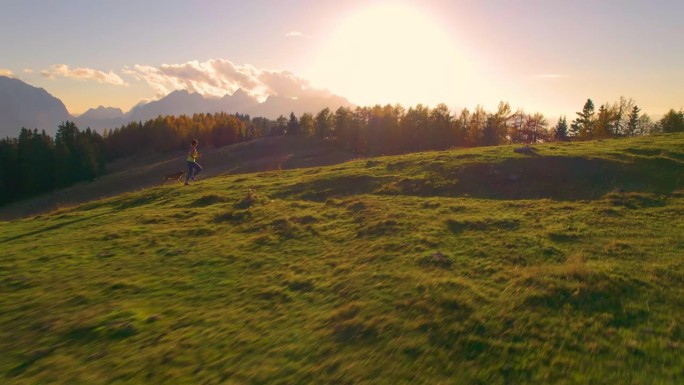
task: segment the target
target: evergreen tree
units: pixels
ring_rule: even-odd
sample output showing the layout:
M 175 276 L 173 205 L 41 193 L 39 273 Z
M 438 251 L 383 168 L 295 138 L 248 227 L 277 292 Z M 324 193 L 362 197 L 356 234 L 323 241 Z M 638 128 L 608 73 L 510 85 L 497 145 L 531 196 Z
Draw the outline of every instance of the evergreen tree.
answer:
M 640 110 L 635 104 L 630 113 L 628 118 L 627 129 L 627 136 L 633 137 L 637 135 L 639 126 Z
M 270 135 L 273 136 L 283 135 L 286 133 L 288 124 L 288 119 L 282 115 L 280 115 L 276 120 L 275 126 L 271 128 Z
M 594 115 L 595 111 L 593 101 L 590 99 L 588 99 L 584 106 L 582 111 L 577 113 L 578 117 L 572 122 L 571 127 L 571 133 L 573 137 L 581 140 L 585 140 L 593 138 Z
M 295 112 L 291 112 L 289 120 L 287 127 L 287 134 L 290 135 L 300 135 L 300 123 L 294 113 Z
M 17 150 L 19 173 L 17 176 L 23 196 L 35 195 L 52 189 L 54 184 L 54 143 L 51 137 L 46 134 L 44 130 L 40 133 L 35 128 L 33 131 L 22 128 L 17 143 Z
M 567 121 L 565 116 L 561 116 L 558 122 L 553 131 L 553 139 L 556 141 L 566 141 L 569 139 L 568 136 L 568 126 Z
M 75 123 L 67 121 L 58 126 L 58 128 L 55 139 L 55 184 L 59 187 L 65 187 L 79 180 L 79 176 L 80 168 L 76 144 L 79 131 Z
M 99 175 L 100 167 L 97 160 L 98 156 L 94 145 L 85 134 L 80 134 L 77 140 L 76 157 L 78 160 L 78 168 L 76 171 L 76 181 L 87 180 L 92 180 Z
M 5 138 L 0 140 L 0 205 L 8 203 L 18 198 L 20 194 L 19 177 L 20 175 L 17 143 L 16 139 Z

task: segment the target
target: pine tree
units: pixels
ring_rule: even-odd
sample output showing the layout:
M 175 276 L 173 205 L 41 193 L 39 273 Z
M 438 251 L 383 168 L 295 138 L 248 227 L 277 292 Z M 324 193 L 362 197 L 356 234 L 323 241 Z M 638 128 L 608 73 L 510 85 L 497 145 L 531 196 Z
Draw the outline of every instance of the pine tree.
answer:
M 47 191 L 53 188 L 54 180 L 54 144 L 52 138 L 46 134 L 44 130 L 40 133 L 35 128 L 33 131 L 23 128 L 20 133 L 18 140 L 18 164 L 20 172 L 19 177 L 23 194 L 27 196 L 36 194 Z
M 57 127 L 58 128 L 55 139 L 55 182 L 58 187 L 65 187 L 79 180 L 80 165 L 77 150 L 77 138 L 79 133 L 79 129 L 74 122 L 67 121 Z
M 640 112 L 641 110 L 635 105 L 630 113 L 628 118 L 627 131 L 627 135 L 631 137 L 636 136 L 639 125 Z
M 295 136 L 300 134 L 300 123 L 294 113 L 295 112 L 291 112 L 289 120 L 287 127 L 287 134 L 289 135 L 293 135 Z
M 561 116 L 557 124 L 554 129 L 553 134 L 553 139 L 556 141 L 566 141 L 569 139 L 568 134 L 568 128 L 567 121 L 565 116 Z
M 591 139 L 593 136 L 594 119 L 594 115 L 595 111 L 593 101 L 590 99 L 588 99 L 584 106 L 582 111 L 575 113 L 579 116 L 571 123 L 571 132 L 573 137 L 583 140 Z
M 0 139 L 0 205 L 10 202 L 16 199 L 20 196 L 19 175 L 20 175 L 19 166 L 17 146 L 17 139 L 4 138 L 6 139 Z

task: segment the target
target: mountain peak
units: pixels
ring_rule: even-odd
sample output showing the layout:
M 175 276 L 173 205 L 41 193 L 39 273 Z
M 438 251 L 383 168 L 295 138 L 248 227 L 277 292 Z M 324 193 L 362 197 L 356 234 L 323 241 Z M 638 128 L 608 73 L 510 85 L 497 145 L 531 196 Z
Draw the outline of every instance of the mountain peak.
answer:
M 94 109 L 92 107 L 79 117 L 79 119 L 112 119 L 119 118 L 123 116 L 123 112 L 120 108 L 106 107 L 101 105 Z
M 59 124 L 64 121 L 73 119 L 66 108 L 62 101 L 48 93 L 45 89 L 32 86 L 18 79 L 0 76 L 0 137 L 8 136 L 13 137 L 17 135 L 22 127 L 43 129 L 50 134 L 54 134 Z

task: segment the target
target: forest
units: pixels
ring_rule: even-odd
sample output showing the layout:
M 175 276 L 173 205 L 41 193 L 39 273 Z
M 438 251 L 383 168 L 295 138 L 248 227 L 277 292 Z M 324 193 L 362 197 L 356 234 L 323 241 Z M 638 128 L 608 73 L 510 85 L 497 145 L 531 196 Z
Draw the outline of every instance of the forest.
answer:
M 193 139 L 198 139 L 203 147 L 219 147 L 262 137 L 279 135 L 314 136 L 361 156 L 388 155 L 463 147 L 490 146 L 504 144 L 530 144 L 553 141 L 588 140 L 637 136 L 666 132 L 684 132 L 684 110 L 672 109 L 656 122 L 642 112 L 632 99 L 621 98 L 616 102 L 603 104 L 596 110 L 593 101 L 589 98 L 571 122 L 564 115 L 552 126 L 542 113 L 528 113 L 520 109 L 513 111 L 508 103 L 500 102 L 496 111 L 488 111 L 479 105 L 472 111 L 466 108 L 454 115 L 444 103 L 431 108 L 420 104 L 407 109 L 398 105 L 330 109 L 326 108 L 315 114 L 305 113 L 298 117 L 292 112 L 289 117 L 281 116 L 275 120 L 240 114 L 217 113 L 159 117 L 145 122 L 135 122 L 99 133 L 88 128 L 81 130 L 71 121 L 59 125 L 54 138 L 42 131 L 22 128 L 17 138 L 0 138 L 0 205 L 68 186 L 81 181 L 93 180 L 104 173 L 107 162 L 124 157 L 182 150 Z

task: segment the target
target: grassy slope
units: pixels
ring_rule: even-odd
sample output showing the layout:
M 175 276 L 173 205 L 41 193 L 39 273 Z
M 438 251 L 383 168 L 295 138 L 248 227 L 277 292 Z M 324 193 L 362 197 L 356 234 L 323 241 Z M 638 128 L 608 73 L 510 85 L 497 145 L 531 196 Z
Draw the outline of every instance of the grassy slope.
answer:
M 33 219 L 0 223 L 0 375 L 7 384 L 50 383 L 458 383 L 681 383 L 684 379 L 684 261 L 684 134 L 633 139 L 537 146 L 539 156 L 517 155 L 510 146 L 407 155 L 351 162 L 336 166 L 209 178 L 189 187 L 167 186 L 119 196 Z
M 186 150 L 173 153 L 150 153 L 145 156 L 120 159 L 108 164 L 105 174 L 93 181 L 78 183 L 67 188 L 6 205 L 0 205 L 0 220 L 13 220 L 33 216 L 84 203 L 89 201 L 111 197 L 159 185 L 166 174 L 186 170 Z M 200 164 L 206 168 L 202 177 L 211 177 L 227 174 L 239 174 L 271 170 L 300 168 L 336 164 L 352 159 L 353 155 L 315 138 L 302 139 L 288 136 L 266 137 L 234 145 L 217 148 L 199 148 L 202 152 Z

